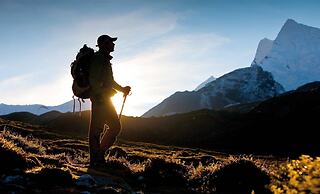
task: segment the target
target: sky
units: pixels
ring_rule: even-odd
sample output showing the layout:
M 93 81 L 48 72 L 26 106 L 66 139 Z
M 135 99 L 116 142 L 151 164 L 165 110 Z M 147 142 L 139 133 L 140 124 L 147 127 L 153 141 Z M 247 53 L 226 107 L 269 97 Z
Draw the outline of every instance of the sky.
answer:
M 309 26 L 320 27 L 320 2 L 311 0 L 298 1 L 292 0 L 192 0 L 163 0 L 159 1 L 141 0 L 57 0 L 53 1 L 45 0 L 24 1 L 10 0 L 0 0 L 0 103 L 11 104 L 41 104 L 49 106 L 62 104 L 72 99 L 70 64 L 74 59 L 79 49 L 85 44 L 95 49 L 97 37 L 102 34 L 118 37 L 112 59 L 114 78 L 122 86 L 128 85 L 132 87 L 132 95 L 127 98 L 123 114 L 134 116 L 141 115 L 177 91 L 191 91 L 212 75 L 217 78 L 236 69 L 250 66 L 255 54 L 259 41 L 265 37 L 274 40 L 286 20 L 290 18 Z M 121 107 L 122 96 L 119 92 L 114 98 L 114 103 L 118 111 Z

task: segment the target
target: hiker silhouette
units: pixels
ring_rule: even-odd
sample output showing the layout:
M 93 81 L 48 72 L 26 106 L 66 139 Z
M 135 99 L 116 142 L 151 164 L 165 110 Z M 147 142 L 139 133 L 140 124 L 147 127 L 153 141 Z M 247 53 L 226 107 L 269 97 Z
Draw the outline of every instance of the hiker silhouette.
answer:
M 95 52 L 90 64 L 89 75 L 89 82 L 91 90 L 90 93 L 90 99 L 92 103 L 89 133 L 90 166 L 95 167 L 105 164 L 104 154 L 114 143 L 121 130 L 121 123 L 113 104 L 111 98 L 116 92 L 115 90 L 122 92 L 126 97 L 132 88 L 129 86 L 123 87 L 114 80 L 112 69 L 112 65 L 110 61 L 113 57 L 109 54 L 114 51 L 114 42 L 118 39 L 105 35 L 101 35 L 97 40 L 97 46 L 99 50 Z

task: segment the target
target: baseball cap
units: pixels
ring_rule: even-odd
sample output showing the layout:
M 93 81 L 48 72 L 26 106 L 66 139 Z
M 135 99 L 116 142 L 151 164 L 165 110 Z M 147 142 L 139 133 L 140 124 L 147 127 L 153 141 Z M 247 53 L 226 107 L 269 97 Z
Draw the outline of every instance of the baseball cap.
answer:
M 111 37 L 108 35 L 102 35 L 98 37 L 97 42 L 97 46 L 101 44 L 106 41 L 112 41 L 113 42 L 117 40 L 117 37 Z

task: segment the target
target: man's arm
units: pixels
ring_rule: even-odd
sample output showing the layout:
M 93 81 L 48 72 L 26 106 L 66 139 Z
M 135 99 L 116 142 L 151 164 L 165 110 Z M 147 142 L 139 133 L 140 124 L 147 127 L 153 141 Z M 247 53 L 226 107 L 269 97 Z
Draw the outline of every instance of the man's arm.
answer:
M 120 85 L 114 80 L 113 81 L 113 85 L 112 83 L 113 88 L 117 90 L 118 91 L 124 92 L 123 91 L 124 88 Z
M 128 95 L 131 89 L 131 87 L 129 86 L 123 87 L 116 82 L 117 81 L 113 80 L 113 88 L 117 90 L 122 92 L 123 93 L 125 94 L 123 95 Z

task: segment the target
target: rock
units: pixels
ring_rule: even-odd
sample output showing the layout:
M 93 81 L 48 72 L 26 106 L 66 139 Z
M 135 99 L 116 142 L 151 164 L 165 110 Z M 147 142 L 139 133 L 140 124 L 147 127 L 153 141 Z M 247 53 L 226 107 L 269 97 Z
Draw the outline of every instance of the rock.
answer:
M 124 193 L 126 192 L 122 189 L 118 189 L 108 186 L 107 186 L 97 189 L 97 193 L 106 194 L 104 193 L 111 194 L 115 194 Z
M 141 181 L 145 178 L 143 176 L 139 176 L 138 179 L 140 181 Z
M 84 191 L 79 194 L 92 194 L 88 191 Z
M 22 176 L 18 175 L 13 175 L 15 176 L 9 176 L 5 177 L 3 181 L 1 181 L 5 184 L 18 184 L 24 182 L 24 178 Z
M 77 180 L 75 184 L 78 186 L 81 186 L 91 188 L 96 185 L 97 182 L 96 181 L 92 176 L 88 174 L 83 174 L 85 175 L 81 175 L 79 179 Z
M 70 171 L 64 169 L 56 168 L 51 168 L 46 167 L 42 168 L 39 168 L 41 169 L 29 173 L 29 176 L 31 180 L 37 184 L 39 184 L 42 186 L 50 186 L 54 185 L 65 186 L 72 185 L 73 183 L 72 175 L 71 175 Z

